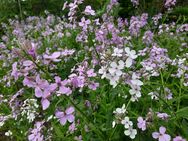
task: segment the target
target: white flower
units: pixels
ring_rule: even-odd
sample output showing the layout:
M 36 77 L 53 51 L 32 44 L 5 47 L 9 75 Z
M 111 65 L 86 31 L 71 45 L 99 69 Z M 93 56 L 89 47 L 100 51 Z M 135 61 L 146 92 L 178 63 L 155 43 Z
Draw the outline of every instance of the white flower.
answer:
M 111 55 L 114 56 L 121 57 L 123 52 L 123 49 L 115 48 L 114 51 L 115 52 Z
M 139 77 L 134 73 L 133 72 L 132 77 L 131 84 L 135 86 L 139 86 L 143 85 L 143 82 L 138 79 Z
M 131 137 L 129 138 L 134 139 L 137 133 L 137 130 L 132 128 L 131 126 L 129 129 L 124 131 L 124 133 L 125 135 Z
M 40 106 L 37 104 L 37 100 L 35 99 L 26 99 L 23 103 L 23 104 L 21 108 L 21 114 L 22 116 L 26 115 L 28 117 L 26 117 L 30 123 L 34 121 L 35 118 L 38 113 L 37 114 L 36 109 Z
M 102 65 L 101 70 L 100 68 L 98 73 L 103 75 L 101 77 L 103 80 L 106 76 L 106 74 L 107 70 L 106 67 L 104 67 Z
M 138 98 L 142 97 L 141 96 L 140 87 L 139 87 L 135 89 L 134 88 L 129 90 L 129 94 L 130 93 L 132 97 L 131 96 L 131 101 L 135 102 L 133 101 L 138 100 Z
M 9 129 L 8 132 L 5 132 L 6 137 L 7 136 L 11 136 L 12 134 L 12 133 Z
M 107 74 L 106 77 L 106 78 L 110 80 L 110 85 L 114 86 L 113 87 L 114 89 L 117 85 L 118 81 L 120 77 L 116 75 Z
M 84 13 L 87 15 L 90 15 L 94 16 L 95 15 L 95 11 L 93 10 L 92 10 L 91 6 L 86 6 Z
M 116 108 L 116 110 L 112 113 L 119 114 L 124 114 L 126 112 L 125 105 L 124 103 L 123 106 L 120 108 Z
M 112 123 L 112 128 L 114 128 L 116 123 L 114 120 Z
M 116 62 L 112 62 L 110 65 L 109 71 L 111 75 L 115 75 L 120 76 L 122 75 L 122 71 L 121 71 L 124 67 L 124 63 L 121 59 L 119 62 L 118 60 L 118 65 Z
M 133 122 L 129 120 L 129 117 L 125 117 L 121 122 L 124 126 L 126 129 L 127 129 L 133 126 Z
M 156 92 L 151 92 L 147 94 L 151 96 L 151 99 L 158 100 L 158 98 L 159 94 Z
M 128 57 L 126 61 L 126 67 L 129 68 L 132 64 L 133 60 L 137 58 L 136 51 L 134 50 L 130 50 L 130 48 L 126 47 L 125 50 L 127 57 Z

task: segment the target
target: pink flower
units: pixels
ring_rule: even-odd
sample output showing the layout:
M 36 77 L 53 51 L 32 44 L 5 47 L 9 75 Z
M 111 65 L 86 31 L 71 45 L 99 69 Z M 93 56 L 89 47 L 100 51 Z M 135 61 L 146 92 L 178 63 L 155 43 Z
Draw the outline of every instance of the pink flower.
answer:
M 59 111 L 56 112 L 55 115 L 60 121 L 61 125 L 65 125 L 68 120 L 70 123 L 74 122 L 75 116 L 73 114 L 75 110 L 74 111 L 74 107 L 70 107 L 66 109 L 65 112 Z
M 137 125 L 139 129 L 141 129 L 143 131 L 147 130 L 146 129 L 146 123 L 145 119 L 144 121 L 142 117 L 138 117 L 137 121 L 138 121 Z
M 154 139 L 158 139 L 158 141 L 170 141 L 171 140 L 171 136 L 167 134 L 165 134 L 166 130 L 166 128 L 162 126 L 159 128 L 159 132 L 154 132 L 153 131 L 152 136 Z
M 177 137 L 173 138 L 173 141 L 186 141 L 186 139 L 184 139 L 180 136 L 175 136 Z

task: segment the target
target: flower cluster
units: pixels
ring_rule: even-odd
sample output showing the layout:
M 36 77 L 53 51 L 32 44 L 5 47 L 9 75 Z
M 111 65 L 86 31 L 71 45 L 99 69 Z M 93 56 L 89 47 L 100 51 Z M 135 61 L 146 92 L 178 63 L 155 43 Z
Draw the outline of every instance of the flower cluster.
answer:
M 160 13 L 152 17 L 147 13 L 131 16 L 129 20 L 113 16 L 118 9 L 118 0 L 110 0 L 109 4 L 105 6 L 102 12 L 95 10 L 89 5 L 83 6 L 84 0 L 74 0 L 71 2 L 65 2 L 63 10 L 68 10 L 67 15 L 61 17 L 55 16 L 47 12 L 46 16 L 42 17 L 31 16 L 22 21 L 16 20 L 9 20 L 7 24 L 2 24 L 3 35 L 0 42 L 0 122 L 0 132 L 5 133 L 5 136 L 16 140 L 20 140 L 20 136 L 30 141 L 55 140 L 124 140 L 128 138 L 137 140 L 141 134 L 149 140 L 155 139 L 161 141 L 186 141 L 187 135 L 186 105 L 188 80 L 187 24 L 165 23 L 160 21 L 164 16 Z M 165 0 L 165 7 L 170 8 L 175 5 L 176 0 Z M 131 0 L 134 6 L 138 8 L 139 0 Z

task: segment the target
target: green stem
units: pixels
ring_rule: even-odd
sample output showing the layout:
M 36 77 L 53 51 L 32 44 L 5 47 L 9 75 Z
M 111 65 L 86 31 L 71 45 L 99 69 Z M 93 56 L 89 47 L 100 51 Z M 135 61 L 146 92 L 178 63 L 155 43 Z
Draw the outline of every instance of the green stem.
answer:
M 177 110 L 181 109 L 180 108 L 181 97 L 180 99 L 182 92 L 182 81 L 183 79 L 181 77 L 180 81 L 179 94 L 178 99 L 178 103 Z
M 18 3 L 20 14 L 21 21 L 23 19 L 22 12 L 22 10 L 20 0 L 18 0 Z

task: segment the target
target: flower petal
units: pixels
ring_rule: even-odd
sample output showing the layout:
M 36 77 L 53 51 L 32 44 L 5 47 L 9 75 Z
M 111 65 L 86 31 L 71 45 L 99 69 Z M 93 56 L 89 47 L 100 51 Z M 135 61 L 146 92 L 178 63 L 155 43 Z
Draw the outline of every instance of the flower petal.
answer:
M 67 121 L 66 117 L 62 117 L 60 120 L 61 125 L 65 125 Z
M 74 107 L 70 107 L 66 109 L 65 113 L 67 114 L 71 114 L 75 111 Z
M 43 93 L 41 89 L 38 87 L 36 87 L 35 90 L 35 96 L 38 98 L 42 97 Z
M 166 132 L 166 128 L 162 126 L 159 128 L 159 132 L 162 134 L 164 134 Z
M 127 58 L 126 63 L 126 67 L 129 68 L 132 64 L 132 59 L 131 58 Z
M 42 105 L 42 109 L 45 110 L 49 107 L 50 103 L 48 99 L 42 99 L 41 101 Z
M 158 139 L 160 135 L 158 132 L 154 132 L 153 131 L 152 136 L 154 139 Z
M 74 121 L 75 117 L 74 115 L 67 115 L 67 120 L 71 123 Z

